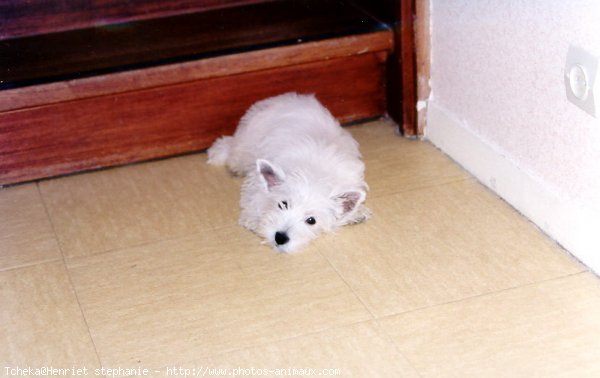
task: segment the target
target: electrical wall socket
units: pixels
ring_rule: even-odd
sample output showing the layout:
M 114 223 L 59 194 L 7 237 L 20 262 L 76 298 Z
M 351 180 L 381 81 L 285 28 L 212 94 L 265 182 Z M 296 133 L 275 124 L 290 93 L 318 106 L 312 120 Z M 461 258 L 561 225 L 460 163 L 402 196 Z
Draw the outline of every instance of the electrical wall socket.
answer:
M 600 113 L 600 86 L 597 79 L 599 66 L 598 61 L 598 57 L 594 56 L 585 50 L 581 48 L 571 45 L 568 50 L 565 68 L 564 77 L 567 99 L 591 115 L 597 118 Z

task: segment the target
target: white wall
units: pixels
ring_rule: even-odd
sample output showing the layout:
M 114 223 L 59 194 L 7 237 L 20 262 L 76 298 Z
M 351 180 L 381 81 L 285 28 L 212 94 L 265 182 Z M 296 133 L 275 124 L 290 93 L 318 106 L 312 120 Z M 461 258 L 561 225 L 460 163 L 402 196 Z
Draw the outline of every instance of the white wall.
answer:
M 594 270 L 600 273 L 600 119 L 593 118 L 567 101 L 564 86 L 564 67 L 568 46 L 572 43 L 600 57 L 600 0 L 431 0 L 431 80 L 432 94 L 428 103 L 426 137 L 456 160 L 533 221 L 552 237 Z

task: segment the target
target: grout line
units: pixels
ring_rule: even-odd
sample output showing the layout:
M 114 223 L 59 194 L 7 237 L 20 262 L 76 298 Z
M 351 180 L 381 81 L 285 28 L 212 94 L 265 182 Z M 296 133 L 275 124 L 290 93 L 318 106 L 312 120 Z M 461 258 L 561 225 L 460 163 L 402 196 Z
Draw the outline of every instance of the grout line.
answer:
M 400 315 L 423 310 L 429 308 L 460 302 L 480 297 L 497 294 L 502 292 L 539 284 L 585 273 L 586 270 L 550 278 L 517 286 L 501 289 L 497 291 L 493 291 L 451 301 L 418 308 L 410 310 L 377 317 L 344 278 L 328 258 L 319 250 L 319 254 L 324 258 L 364 307 L 373 319 L 362 320 L 345 324 L 338 325 L 269 342 L 260 343 L 233 349 L 215 354 L 217 356 L 238 351 L 270 345 L 306 336 L 317 334 L 358 324 L 372 322 L 380 326 L 380 321 L 389 317 Z M 192 237 L 199 234 L 204 231 L 199 231 L 180 235 L 167 237 L 149 241 L 145 240 L 137 244 L 130 245 L 81 256 L 67 257 L 59 240 L 53 223 L 38 183 L 35 183 L 40 196 L 47 216 L 50 222 L 55 239 L 61 253 L 63 263 L 67 272 L 72 289 L 74 293 L 91 340 L 94 346 L 98 362 L 101 362 L 96 346 L 93 339 L 78 296 L 72 281 L 70 268 L 68 268 L 67 261 L 72 259 L 89 257 L 122 250 L 139 247 L 156 243 L 165 242 Z M 405 193 L 433 188 L 470 180 L 479 183 L 475 178 L 467 176 L 462 178 L 443 183 L 433 184 L 397 192 L 374 197 L 370 198 L 377 199 L 401 195 Z M 237 228 L 235 224 L 216 227 L 208 230 L 217 230 L 231 228 Z M 400 352 L 417 373 L 420 374 L 411 362 Z M 391 340 L 391 336 L 384 334 L 392 342 L 398 351 L 397 345 Z M 61 261 L 57 257 L 56 261 Z
M 51 218 L 44 198 L 39 187 L 39 183 L 37 182 L 35 184 L 42 202 L 46 215 L 50 223 L 53 233 L 58 245 L 58 247 L 61 253 L 63 265 L 67 274 L 70 286 L 79 308 L 81 316 L 88 331 L 88 335 L 94 349 L 99 365 L 102 366 L 102 362 L 95 342 L 92 336 L 88 321 L 83 310 L 77 291 L 72 279 L 71 273 L 67 265 L 65 256 L 62 245 L 61 245 L 56 232 L 54 225 Z
M 479 178 L 472 172 L 467 169 L 464 164 L 462 164 L 452 156 L 433 143 L 432 141 L 426 139 L 425 141 L 435 148 L 437 151 L 449 159 L 452 163 L 463 171 L 472 178 L 474 182 L 478 184 L 486 191 L 502 202 L 533 226 L 548 239 L 552 241 L 561 249 L 573 260 L 582 265 L 588 268 L 581 260 L 548 233 L 528 216 L 527 216 L 519 209 L 500 194 L 496 189 L 489 185 L 480 178 Z M 590 269 L 590 271 L 600 277 L 600 272 L 597 274 Z
M 383 328 L 380 323 L 380 319 L 375 315 L 353 288 L 346 280 L 330 260 L 319 250 L 319 253 L 328 263 L 340 278 L 348 287 L 355 296 L 372 316 L 373 320 L 363 321 L 364 322 L 374 322 L 379 332 L 394 348 L 397 354 L 399 354 L 403 358 L 419 377 L 423 377 L 412 361 L 399 349 L 397 345 L 388 333 L 383 332 Z
M 209 357 L 223 356 L 227 354 L 232 353 L 248 350 L 249 349 L 265 347 L 271 345 L 283 342 L 286 342 L 304 337 L 312 336 L 335 330 L 355 326 L 361 324 L 373 323 L 377 319 L 366 319 L 364 320 L 360 320 L 344 324 L 340 324 L 325 328 L 298 334 L 293 336 L 286 337 L 270 341 L 262 342 L 258 343 L 230 349 L 213 354 L 209 353 Z
M 211 228 L 208 228 L 202 231 L 198 231 L 187 233 L 149 240 L 148 239 L 135 243 L 123 246 L 81 255 L 71 256 L 65 256 L 65 259 L 69 261 L 75 261 L 75 260 L 98 256 L 102 255 L 126 250 L 164 242 L 170 242 L 182 239 L 199 236 L 204 232 L 213 231 L 236 227 L 236 225 L 228 225 Z M 226 243 L 234 245 L 240 241 L 226 241 Z M 203 243 L 202 246 L 212 246 L 213 244 Z M 214 244 L 215 245 L 221 245 L 219 244 Z
M 12 266 L 0 269 L 0 273 L 7 272 L 15 270 L 28 268 L 33 266 L 62 261 L 61 257 L 57 257 L 55 258 L 39 260 L 34 262 L 25 263 Z
M 600 272 L 597 274 L 593 271 L 575 255 L 547 233 L 537 224 L 498 194 L 495 191 L 488 187 L 476 177 L 467 172 L 467 177 L 448 181 L 443 183 L 426 185 L 396 192 L 375 196 L 370 196 L 371 200 L 385 199 L 404 194 L 414 192 L 421 190 L 426 190 L 469 181 L 476 185 L 478 191 L 482 191 L 486 194 L 493 196 L 494 200 L 511 210 L 515 215 L 529 224 L 546 239 L 553 243 L 564 254 L 573 262 L 581 266 L 600 277 Z
M 382 320 L 394 317 L 400 315 L 405 315 L 411 313 L 417 312 L 432 308 L 463 302 L 475 299 L 499 294 L 503 293 L 546 283 L 560 280 L 579 275 L 590 273 L 589 269 L 558 276 L 553 277 L 519 285 L 479 294 L 445 302 L 435 304 L 389 314 L 377 317 L 376 320 Z
M 452 184 L 468 181 L 472 181 L 476 183 L 479 183 L 471 177 L 465 177 L 463 178 L 458 178 L 454 179 L 444 182 L 428 184 L 424 184 L 421 186 L 411 188 L 403 190 L 396 191 L 392 193 L 383 194 L 374 196 L 368 196 L 367 198 L 373 199 L 386 198 L 390 197 L 418 191 L 422 190 L 426 190 L 434 188 L 446 186 Z
M 383 327 L 380 322 L 383 320 L 392 318 L 396 316 L 400 316 L 433 308 L 462 302 L 483 297 L 495 295 L 505 292 L 517 290 L 519 289 L 542 284 L 549 282 L 556 281 L 588 273 L 594 273 L 589 270 L 585 270 L 577 272 L 554 277 L 518 286 L 503 289 L 496 291 L 481 294 L 463 298 L 452 301 L 422 307 L 410 310 L 382 316 L 375 319 L 376 324 L 382 329 L 382 332 L 394 346 L 400 355 L 402 355 L 420 377 L 423 377 L 421 373 L 410 359 L 402 353 L 397 344 L 391 336 L 390 333 L 384 332 Z
M 348 323 L 346 324 L 340 324 L 330 327 L 296 335 L 275 340 L 245 346 L 231 349 L 208 355 L 207 358 L 212 358 L 226 355 L 232 353 L 240 352 L 256 348 L 261 348 L 280 343 L 287 342 L 297 339 L 318 335 L 327 332 L 351 327 L 363 324 L 374 324 L 376 327 L 379 334 L 392 345 L 397 352 L 404 358 L 409 365 L 419 377 L 423 377 L 410 360 L 398 349 L 397 344 L 392 340 L 390 335 L 384 333 L 383 329 L 380 325 L 378 319 L 367 319 Z
M 433 308 L 463 302 L 474 299 L 500 294 L 504 292 L 512 291 L 549 282 L 556 281 L 579 275 L 583 275 L 587 273 L 594 273 L 588 270 L 581 271 L 542 280 L 517 286 L 507 288 L 496 291 L 480 294 L 455 300 L 447 302 L 435 304 L 430 306 L 425 306 L 410 310 L 382 316 L 375 319 L 377 326 L 381 328 L 384 335 L 394 346 L 398 353 L 403 356 L 410 365 L 417 373 L 421 377 L 423 377 L 421 373 L 410 359 L 402 353 L 397 344 L 388 332 L 384 332 L 383 327 L 380 322 L 383 320 L 392 318 L 396 316 L 400 316 Z
M 356 292 L 352 287 L 346 280 L 338 270 L 327 257 L 323 255 L 323 254 L 319 249 L 318 251 L 321 257 L 325 260 L 338 276 L 350 290 L 352 293 L 359 301 L 371 316 L 373 321 L 374 320 L 378 319 L 377 318 L 373 312 L 371 310 L 365 303 L 361 297 Z
M 410 360 L 408 356 L 407 356 L 401 351 L 389 332 L 385 332 L 384 327 L 380 323 L 380 319 L 375 319 L 376 325 L 379 331 L 383 336 L 383 337 L 387 339 L 389 343 L 391 343 L 398 354 L 403 357 L 406 362 L 411 366 L 418 376 L 422 378 L 423 376 L 416 366 L 414 362 Z
M 545 231 L 543 230 L 541 226 L 534 222 L 531 218 L 527 216 L 516 207 L 504 198 L 492 188 L 487 186 L 484 182 L 473 176 L 474 182 L 484 191 L 492 196 L 497 200 L 516 214 L 534 228 L 545 238 L 550 241 L 556 246 L 569 258 L 575 263 L 583 267 L 597 276 L 600 277 L 600 272 L 597 274 L 576 256 L 558 241 Z

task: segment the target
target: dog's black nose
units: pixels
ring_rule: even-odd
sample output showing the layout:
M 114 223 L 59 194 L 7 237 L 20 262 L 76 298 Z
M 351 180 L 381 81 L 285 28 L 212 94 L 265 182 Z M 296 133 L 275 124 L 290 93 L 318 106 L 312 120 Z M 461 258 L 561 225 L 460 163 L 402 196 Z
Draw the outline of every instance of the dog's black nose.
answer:
M 277 244 L 277 245 L 281 245 L 286 244 L 289 240 L 289 239 L 288 235 L 284 232 L 276 232 L 275 235 L 275 240 Z

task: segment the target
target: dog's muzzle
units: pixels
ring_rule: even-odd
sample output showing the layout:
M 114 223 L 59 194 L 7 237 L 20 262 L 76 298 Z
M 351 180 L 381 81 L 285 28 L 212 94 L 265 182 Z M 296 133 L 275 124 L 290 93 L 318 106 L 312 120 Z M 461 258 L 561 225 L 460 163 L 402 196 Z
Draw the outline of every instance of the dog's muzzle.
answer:
M 288 236 L 285 232 L 279 232 L 279 231 L 275 233 L 275 241 L 277 245 L 281 245 L 285 244 L 290 240 Z

